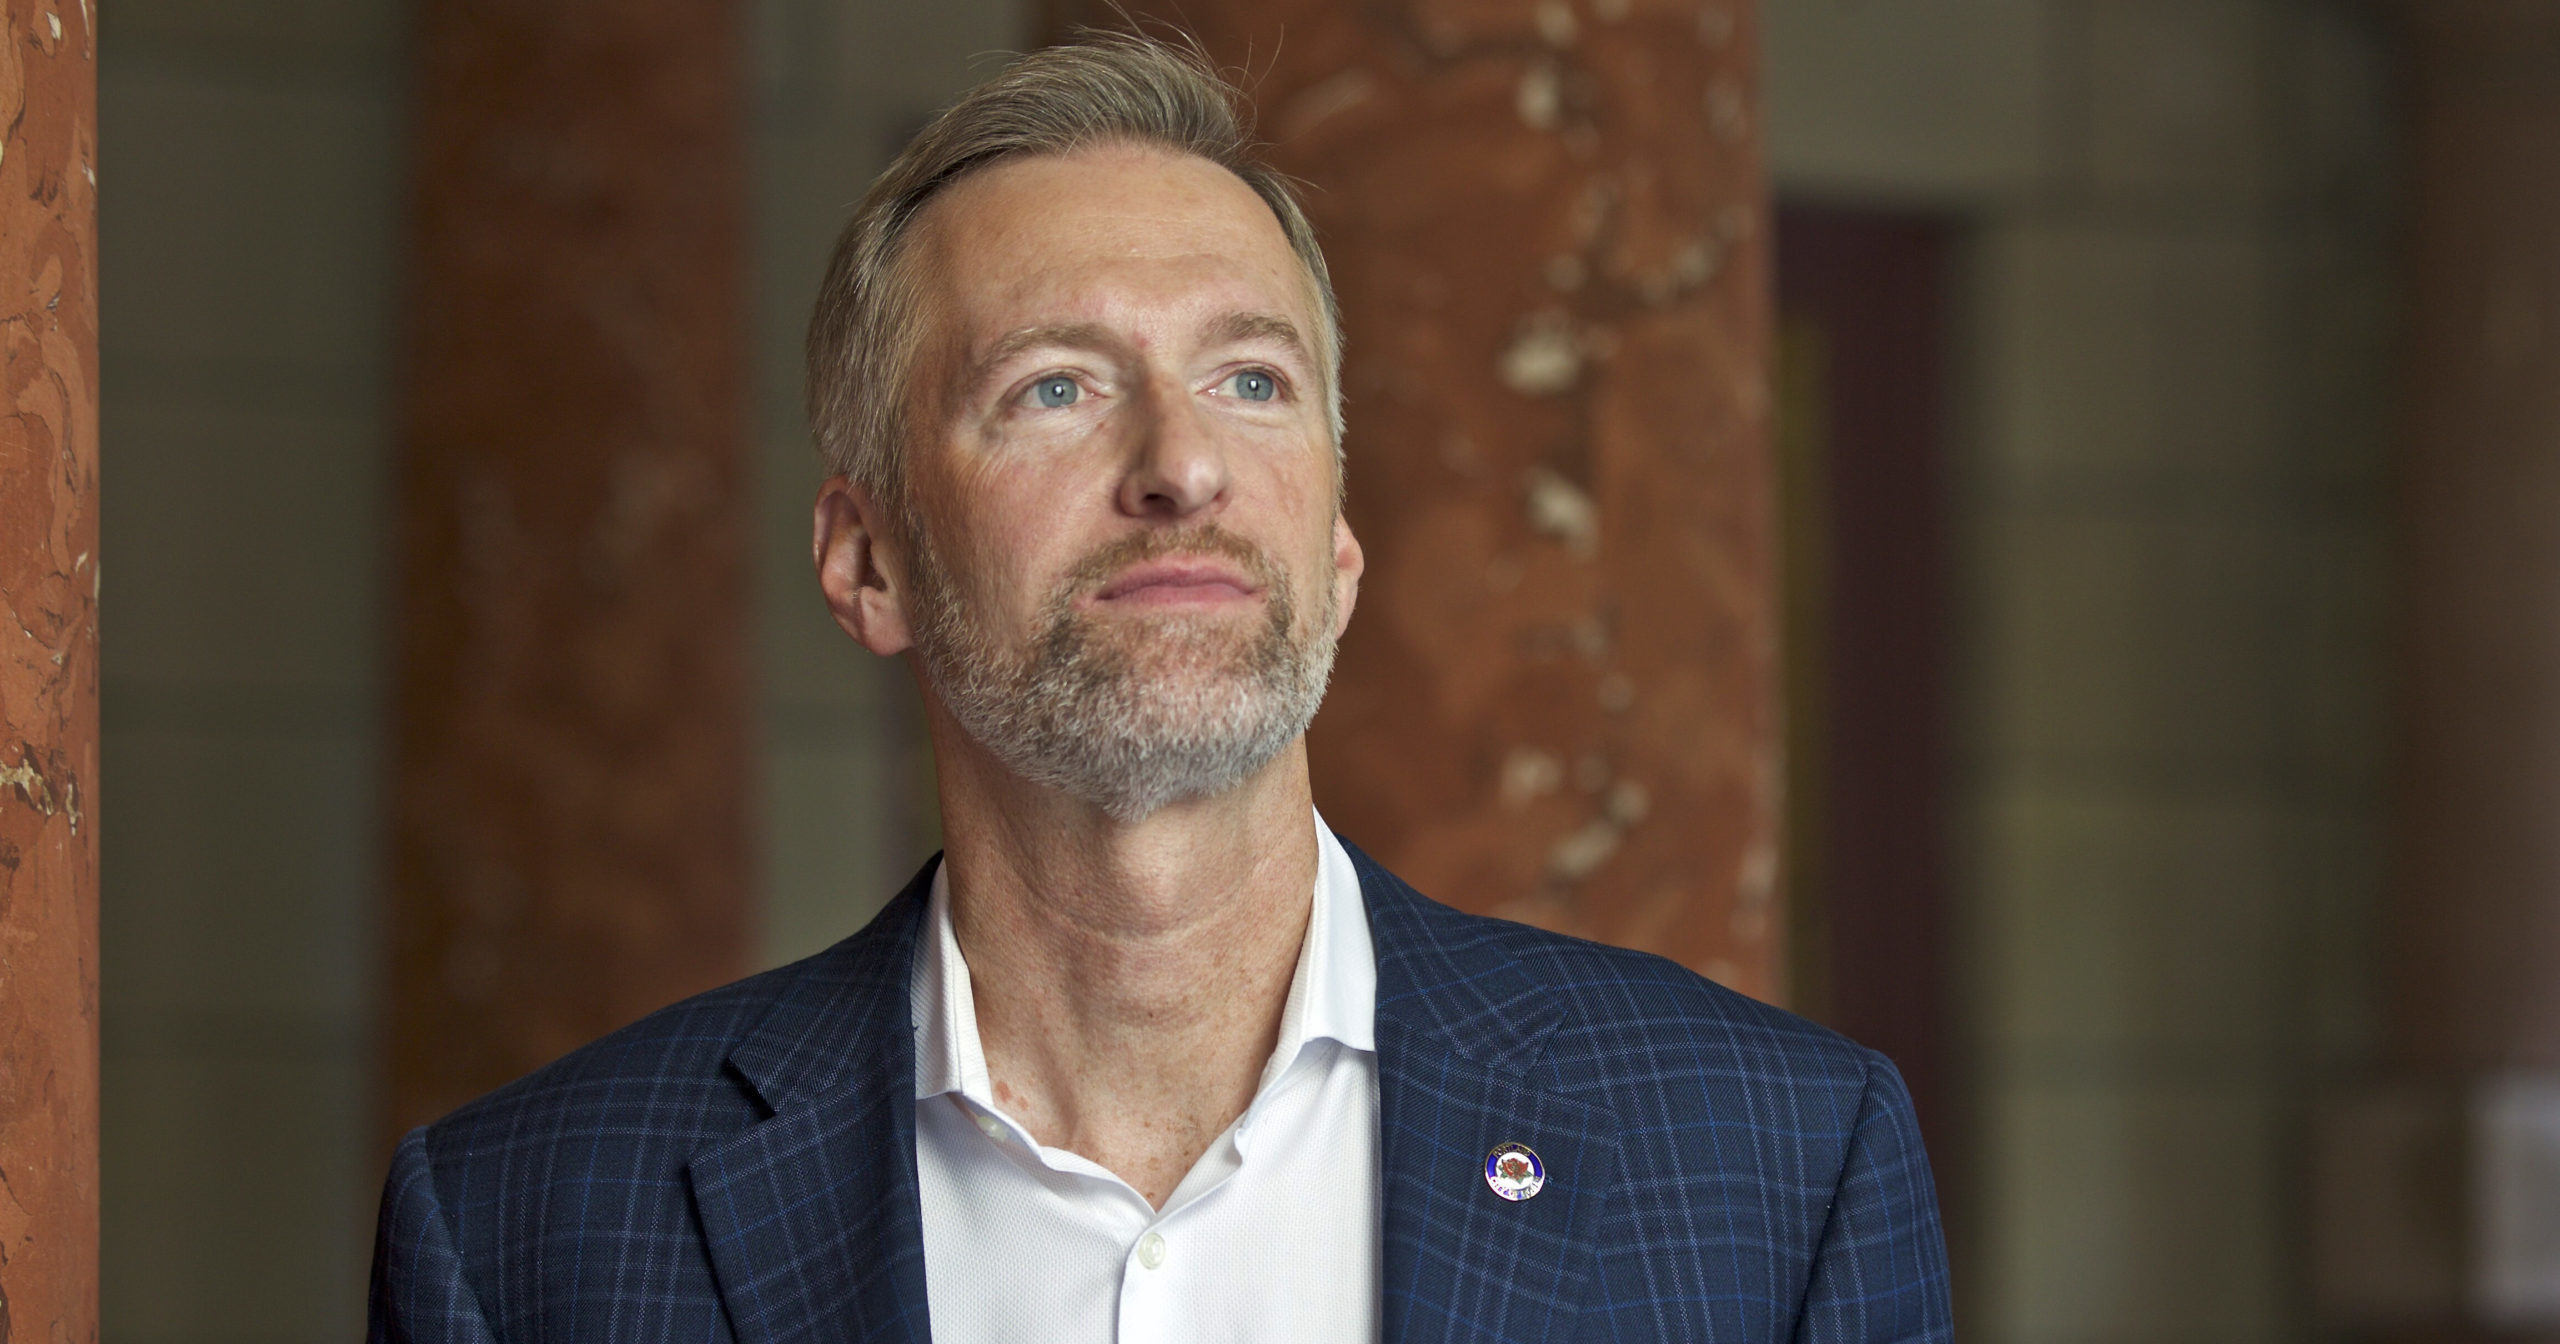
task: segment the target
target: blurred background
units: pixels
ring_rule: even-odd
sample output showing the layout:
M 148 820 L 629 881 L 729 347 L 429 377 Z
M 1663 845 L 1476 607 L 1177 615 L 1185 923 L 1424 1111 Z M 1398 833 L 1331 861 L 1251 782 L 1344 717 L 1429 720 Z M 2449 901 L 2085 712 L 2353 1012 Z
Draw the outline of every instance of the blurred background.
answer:
M 1919 1094 L 1952 1230 L 1963 1336 L 1992 1342 L 2267 1341 L 2551 1330 L 2560 1306 L 2560 1107 L 2544 1069 L 2560 1060 L 2550 803 L 2560 792 L 2549 648 L 2555 454 L 2560 62 L 2537 0 L 1767 0 L 1673 6 L 1716 56 L 1678 111 L 1733 146 L 1700 197 L 1740 269 L 1716 311 L 1759 344 L 1725 363 L 1644 369 L 1663 391 L 1741 370 L 1745 453 L 1766 504 L 1735 523 L 1771 671 L 1745 740 L 1769 789 L 1686 900 L 1734 920 L 1707 939 L 1580 915 L 1567 890 L 1683 795 L 1617 783 L 1564 748 L 1464 758 L 1516 805 L 1588 792 L 1598 820 L 1541 850 L 1546 895 L 1471 894 L 1474 903 L 1663 949 L 1889 1050 Z M 678 622 L 726 653 L 684 674 L 724 698 L 731 738 L 683 749 L 730 772 L 713 832 L 730 878 L 633 941 L 692 949 L 634 980 L 581 952 L 579 909 L 504 947 L 542 891 L 418 896 L 542 775 L 479 784 L 454 759 L 551 749 L 544 711 L 649 660 L 646 638 L 544 667 L 561 681 L 476 729 L 456 723 L 483 670 L 435 655 L 494 541 L 440 531 L 419 493 L 474 491 L 473 454 L 578 453 L 576 427 L 549 423 L 531 448 L 460 412 L 542 329 L 442 295 L 451 275 L 555 271 L 611 246 L 472 235 L 473 187 L 458 121 L 540 102 L 470 92 L 470 43 L 503 38 L 502 6 L 367 0 L 114 0 L 100 19 L 105 485 L 104 1332 L 116 1344 L 347 1339 L 359 1328 L 374 1201 L 393 1129 L 711 979 L 804 955 L 855 929 L 935 847 L 928 780 L 903 671 L 871 662 L 825 620 L 802 549 L 816 469 L 799 407 L 801 326 L 836 228 L 869 177 L 932 111 L 1060 20 L 1029 0 L 744 0 L 716 30 L 659 29 L 731 86 L 656 85 L 638 118 L 698 105 L 735 118 L 735 154 L 670 142 L 711 278 L 712 380 L 736 407 L 730 475 L 609 484 L 635 498 L 708 499 L 737 546 L 676 558 L 735 587 Z M 1532 131 L 1623 86 L 1573 54 L 1632 0 L 1413 5 L 1418 33 L 1500 11 L 1522 51 L 1493 95 Z M 584 812 L 640 869 L 578 872 L 588 896 L 647 880 L 687 813 L 607 799 Z M 1401 357 L 1353 312 L 1352 492 L 1384 530 L 1424 484 L 1365 458 L 1364 409 L 1363 356 Z M 1529 476 L 1526 526 L 1565 548 L 1607 545 L 1608 492 Z M 456 1021 L 526 1022 L 520 1043 L 458 1063 L 419 1041 Z M 1538 391 L 1541 317 L 1482 376 Z M 1369 207 L 1319 177 L 1329 240 Z M 586 1017 L 524 1005 L 597 976 Z M 1413 449 L 1463 475 L 1457 439 Z M 564 93 L 611 115 L 610 87 Z M 557 33 L 506 52 L 573 50 Z

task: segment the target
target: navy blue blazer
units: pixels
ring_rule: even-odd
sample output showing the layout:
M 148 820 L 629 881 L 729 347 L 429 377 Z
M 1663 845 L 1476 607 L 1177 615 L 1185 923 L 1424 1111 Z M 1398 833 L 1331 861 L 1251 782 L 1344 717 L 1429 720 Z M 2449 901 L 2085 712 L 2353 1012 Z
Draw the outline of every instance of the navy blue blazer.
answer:
M 1600 1341 L 1857 1344 L 1951 1339 L 1944 1252 L 1929 1174 L 1906 1091 L 1884 1057 L 1657 958 L 1458 912 L 1425 898 L 1354 849 L 1378 961 L 1377 1025 L 1384 1257 L 1382 1320 L 1387 1344 Z M 406 1136 L 387 1181 L 373 1269 L 369 1338 L 422 1344 L 927 1341 L 929 1334 L 915 1154 L 910 974 L 931 865 L 866 928 L 820 955 L 671 1006 Z M 1502 1142 L 1526 1143 L 1544 1159 L 1544 1191 L 1517 1204 L 1493 1196 L 1482 1175 L 1488 1151 Z

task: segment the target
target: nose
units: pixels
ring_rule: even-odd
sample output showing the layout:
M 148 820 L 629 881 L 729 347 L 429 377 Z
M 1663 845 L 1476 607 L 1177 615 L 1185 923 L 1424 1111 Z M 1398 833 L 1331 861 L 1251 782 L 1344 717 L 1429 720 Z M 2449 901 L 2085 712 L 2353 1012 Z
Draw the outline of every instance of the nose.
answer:
M 1137 430 L 1118 491 L 1119 509 L 1131 517 L 1182 520 L 1214 509 L 1225 500 L 1232 482 L 1227 449 L 1207 417 L 1177 380 L 1157 379 L 1147 398 L 1147 413 L 1137 418 Z

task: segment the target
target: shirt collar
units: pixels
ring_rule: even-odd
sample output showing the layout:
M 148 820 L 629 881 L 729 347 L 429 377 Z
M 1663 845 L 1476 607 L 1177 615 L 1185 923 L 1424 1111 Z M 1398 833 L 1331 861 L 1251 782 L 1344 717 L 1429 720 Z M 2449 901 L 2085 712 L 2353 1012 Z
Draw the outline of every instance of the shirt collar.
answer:
M 1260 1086 L 1266 1089 L 1292 1065 L 1310 1042 L 1328 1039 L 1354 1050 L 1375 1053 L 1376 960 L 1358 875 L 1346 850 L 1318 815 L 1314 819 L 1319 861 L 1308 926 L 1293 974 L 1275 1049 L 1263 1072 Z M 912 1019 L 916 1029 L 916 1097 L 920 1100 L 953 1091 L 991 1110 L 995 1108 L 976 1019 L 969 971 L 958 944 L 951 916 L 946 865 L 937 865 L 911 984 Z

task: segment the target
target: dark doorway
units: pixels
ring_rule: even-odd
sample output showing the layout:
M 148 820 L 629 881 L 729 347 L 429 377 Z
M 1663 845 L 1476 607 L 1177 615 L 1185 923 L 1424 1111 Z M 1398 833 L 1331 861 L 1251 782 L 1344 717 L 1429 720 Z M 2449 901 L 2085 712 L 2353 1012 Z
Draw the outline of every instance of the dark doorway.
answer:
M 1950 777 L 1948 479 L 1945 444 L 1950 228 L 1937 218 L 1782 204 L 1778 226 L 1779 430 L 1787 580 L 1791 780 L 1788 838 L 1796 1003 L 1803 1011 L 1892 1057 L 1910 1086 L 1943 1188 L 1958 1157 L 1955 1082 L 1947 805 Z

